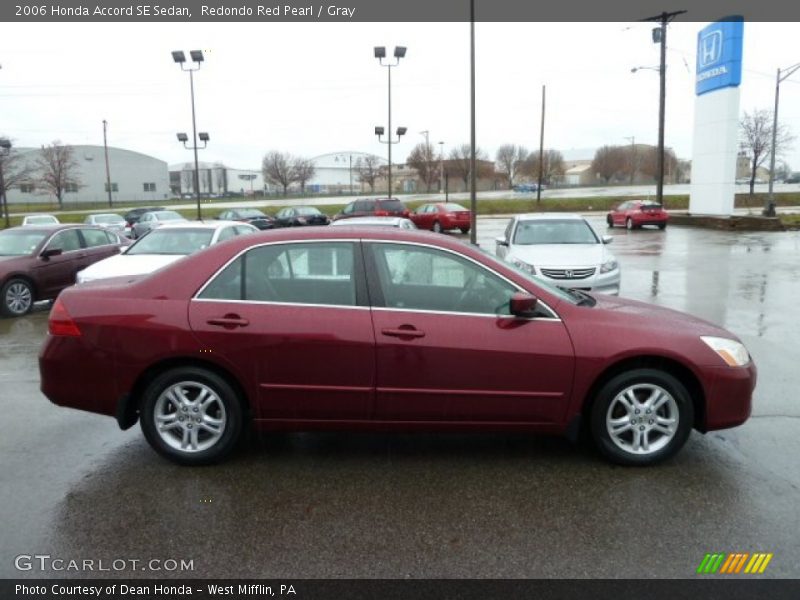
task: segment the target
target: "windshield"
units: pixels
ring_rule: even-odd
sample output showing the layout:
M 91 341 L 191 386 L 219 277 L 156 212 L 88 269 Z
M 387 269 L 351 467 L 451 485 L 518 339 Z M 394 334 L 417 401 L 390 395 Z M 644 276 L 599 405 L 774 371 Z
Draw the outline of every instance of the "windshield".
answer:
M 562 289 L 555 286 L 534 276 L 522 269 L 511 263 L 502 261 L 492 254 L 482 248 L 477 248 L 483 255 L 490 260 L 492 264 L 488 265 L 493 268 L 499 266 L 510 268 L 537 286 L 544 289 L 552 295 L 571 304 L 580 304 L 580 299 Z
M 94 215 L 94 222 L 100 224 L 108 224 L 121 223 L 125 221 L 121 216 L 117 215 L 110 214 L 108 215 Z
M 27 224 L 53 224 L 58 223 L 57 219 L 52 216 L 29 216 L 24 218 Z
M 259 210 L 255 209 L 244 209 L 238 211 L 240 218 L 248 218 L 265 217 L 265 214 Z
M 49 234 L 46 232 L 34 232 L 19 230 L 7 230 L 0 233 L 0 256 L 24 256 L 32 254 L 37 247 L 45 238 Z
M 306 216 L 313 216 L 321 214 L 317 208 L 313 207 L 298 207 L 295 209 L 297 215 Z
M 403 212 L 405 208 L 403 204 L 398 200 L 394 199 L 378 200 L 377 202 L 378 206 L 378 210 L 398 212 Z
M 141 255 L 148 254 L 171 255 L 187 255 L 209 246 L 214 232 L 212 229 L 160 229 L 155 229 L 135 243 L 124 253 L 128 255 Z
M 521 220 L 518 224 L 514 236 L 513 245 L 566 244 L 598 244 L 599 240 L 590 225 L 584 219 L 543 219 L 541 220 Z

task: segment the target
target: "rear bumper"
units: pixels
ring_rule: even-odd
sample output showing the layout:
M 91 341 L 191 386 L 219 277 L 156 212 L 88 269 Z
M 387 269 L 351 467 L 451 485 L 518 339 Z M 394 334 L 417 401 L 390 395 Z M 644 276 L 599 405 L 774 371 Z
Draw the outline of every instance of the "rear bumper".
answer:
M 752 360 L 747 367 L 717 367 L 705 369 L 703 384 L 706 396 L 705 422 L 699 428 L 704 431 L 709 431 L 734 427 L 742 424 L 750 417 L 752 406 L 752 396 L 757 380 L 757 369 Z

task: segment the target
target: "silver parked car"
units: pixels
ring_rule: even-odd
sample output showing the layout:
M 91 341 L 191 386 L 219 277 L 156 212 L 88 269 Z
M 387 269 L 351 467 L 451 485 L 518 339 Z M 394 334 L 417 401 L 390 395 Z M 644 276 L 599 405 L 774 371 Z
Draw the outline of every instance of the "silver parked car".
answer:
M 168 222 L 186 221 L 187 219 L 175 211 L 169 210 L 161 210 L 159 211 L 153 211 L 144 213 L 132 227 L 132 238 L 137 239 L 152 229 L 154 229 Z
M 572 214 L 537 214 L 517 215 L 511 219 L 503 236 L 496 238 L 496 253 L 498 257 L 551 284 L 564 288 L 576 288 L 581 290 L 608 293 L 618 295 L 621 277 L 619 263 L 606 246 L 614 239 L 609 236 L 600 237 L 584 217 Z
M 84 221 L 87 224 L 98 225 L 122 235 L 126 235 L 126 222 L 121 215 L 112 213 L 103 213 L 101 214 L 94 214 L 88 215 Z

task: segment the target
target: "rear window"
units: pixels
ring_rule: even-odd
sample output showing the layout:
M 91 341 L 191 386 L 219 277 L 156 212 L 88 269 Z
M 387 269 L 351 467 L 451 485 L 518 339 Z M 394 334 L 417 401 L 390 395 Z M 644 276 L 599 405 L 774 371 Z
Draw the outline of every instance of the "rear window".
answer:
M 127 249 L 126 255 L 151 254 L 176 255 L 187 255 L 209 246 L 214 233 L 212 229 L 202 228 L 162 229 L 158 228 L 153 230 Z
M 469 210 L 461 205 L 454 203 L 445 203 L 444 207 L 446 211 L 451 212 L 467 211 Z
M 645 201 L 641 203 L 641 208 L 646 209 L 661 209 L 662 205 L 656 202 L 652 201 Z
M 389 199 L 385 200 L 377 200 L 377 208 L 385 211 L 402 212 L 405 210 L 405 206 L 398 200 L 394 199 Z

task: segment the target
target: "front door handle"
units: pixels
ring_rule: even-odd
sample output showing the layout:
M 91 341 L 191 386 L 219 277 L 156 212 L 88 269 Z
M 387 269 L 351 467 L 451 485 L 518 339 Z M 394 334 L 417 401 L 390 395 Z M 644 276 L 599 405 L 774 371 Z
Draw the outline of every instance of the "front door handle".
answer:
M 245 327 L 249 325 L 249 320 L 242 318 L 238 315 L 232 314 L 228 314 L 223 317 L 213 317 L 208 319 L 207 322 L 209 325 L 220 326 L 229 329 L 234 329 L 238 327 Z
M 398 328 L 385 328 L 381 330 L 381 333 L 386 336 L 405 338 L 420 338 L 425 336 L 425 333 L 412 327 L 402 327 Z

